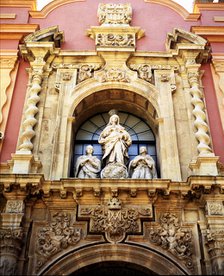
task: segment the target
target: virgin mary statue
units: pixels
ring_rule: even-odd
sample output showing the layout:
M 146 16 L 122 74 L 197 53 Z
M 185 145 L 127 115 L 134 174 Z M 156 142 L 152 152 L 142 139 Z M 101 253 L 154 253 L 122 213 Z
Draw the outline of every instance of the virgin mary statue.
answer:
M 125 129 L 125 128 L 120 125 L 120 120 L 118 114 L 114 114 L 110 117 L 108 125 L 105 128 L 100 135 L 98 142 L 102 145 L 103 155 L 102 160 L 105 167 L 104 171 L 102 172 L 101 177 L 118 178 L 126 178 L 126 164 L 129 158 L 128 153 L 128 149 L 132 142 L 129 133 Z

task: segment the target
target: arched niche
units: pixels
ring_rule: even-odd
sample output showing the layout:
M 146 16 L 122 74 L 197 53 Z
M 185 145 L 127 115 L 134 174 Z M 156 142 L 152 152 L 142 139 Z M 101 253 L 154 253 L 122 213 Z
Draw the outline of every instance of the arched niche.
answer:
M 158 136 L 158 127 L 157 122 L 160 115 L 158 100 L 158 92 L 154 86 L 144 81 L 138 79 L 131 83 L 123 83 L 117 82 L 111 83 L 100 83 L 94 79 L 89 79 L 77 85 L 71 93 L 65 93 L 64 100 L 65 105 L 62 111 L 62 120 L 60 126 L 59 133 L 66 133 L 66 135 L 62 135 L 63 140 L 58 139 L 55 150 L 60 151 L 61 155 L 57 155 L 57 159 L 52 161 L 52 163 L 57 164 L 55 173 L 53 170 L 53 178 L 67 177 L 70 172 L 70 168 L 72 152 L 71 150 L 75 133 L 81 124 L 88 118 L 100 112 L 107 112 L 111 109 L 116 109 L 120 111 L 125 111 L 133 114 L 143 119 L 152 129 L 156 137 Z
M 46 264 L 44 268 L 37 275 L 77 275 L 76 272 L 82 269 L 87 268 L 100 263 L 113 262 L 116 266 L 116 261 L 119 265 L 121 261 L 126 264 L 130 264 L 133 268 L 137 268 L 139 271 L 143 271 L 149 275 L 189 275 L 188 271 L 183 267 L 172 259 L 160 253 L 145 247 L 136 245 L 124 244 L 100 244 L 96 245 L 93 245 L 78 249 L 79 250 L 74 250 Z

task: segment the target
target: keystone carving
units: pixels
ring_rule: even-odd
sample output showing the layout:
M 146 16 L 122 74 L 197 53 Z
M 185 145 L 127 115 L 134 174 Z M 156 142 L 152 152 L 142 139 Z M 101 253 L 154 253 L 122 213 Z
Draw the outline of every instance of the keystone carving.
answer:
M 90 218 L 90 233 L 105 233 L 106 240 L 112 243 L 118 243 L 124 240 L 126 234 L 133 234 L 141 232 L 141 219 L 143 218 L 147 219 L 152 218 L 152 205 L 147 205 L 145 206 L 128 208 L 122 207 L 121 201 L 117 198 L 113 197 L 115 198 L 110 199 L 107 205 L 103 205 L 88 207 L 81 206 L 79 210 L 79 218 Z
M 47 226 L 40 229 L 37 235 L 36 246 L 36 253 L 40 256 L 37 265 L 36 270 L 38 271 L 39 269 L 44 263 L 48 258 L 63 250 L 68 248 L 69 246 L 77 244 L 80 240 L 82 235 L 80 228 L 76 228 L 73 226 L 71 226 L 71 219 L 70 214 L 61 212 L 53 214 L 53 222 Z
M 181 260 L 185 260 L 185 264 L 188 269 L 193 269 L 192 254 L 191 245 L 192 239 L 192 235 L 190 231 L 181 229 L 178 217 L 174 214 L 168 213 L 163 213 L 160 218 L 160 226 L 157 228 L 152 228 L 149 232 L 149 240 L 153 243 L 159 246 L 168 251 L 175 256 Z

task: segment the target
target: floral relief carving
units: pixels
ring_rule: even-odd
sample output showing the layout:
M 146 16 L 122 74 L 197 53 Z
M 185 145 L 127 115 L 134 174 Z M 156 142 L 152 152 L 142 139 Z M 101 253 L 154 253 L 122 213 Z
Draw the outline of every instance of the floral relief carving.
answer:
M 104 233 L 107 240 L 112 243 L 116 243 L 120 242 L 125 238 L 126 234 L 132 234 L 137 233 L 141 231 L 141 227 L 140 218 L 152 218 L 152 206 L 150 205 L 139 207 L 126 208 L 122 207 L 122 205 L 119 199 L 114 197 L 115 198 L 110 199 L 107 206 L 102 205 L 90 207 L 86 207 L 82 206 L 79 211 L 79 216 L 83 218 L 83 217 L 90 218 L 90 233 Z
M 60 251 L 68 248 L 69 246 L 77 244 L 80 240 L 82 236 L 81 228 L 76 228 L 73 226 L 71 226 L 71 219 L 70 214 L 62 212 L 53 214 L 53 222 L 46 227 L 41 228 L 37 234 L 36 247 L 36 251 L 40 258 L 37 265 L 37 270 L 42 266 L 46 259 Z
M 114 34 L 110 33 L 108 34 L 98 34 L 96 38 L 96 45 L 99 46 L 112 46 L 123 47 L 121 46 L 131 47 L 135 46 L 135 38 L 133 34 Z
M 152 228 L 149 232 L 149 240 L 159 246 L 168 251 L 175 256 L 181 260 L 185 260 L 185 264 L 188 269 L 193 269 L 192 254 L 191 244 L 192 242 L 192 235 L 190 231 L 181 229 L 178 217 L 174 214 L 168 213 L 163 213 L 160 218 L 160 226 L 156 229 Z
M 85 65 L 81 65 L 79 69 L 78 78 L 78 83 L 83 81 L 85 80 L 93 77 L 94 70 L 99 68 L 96 67 L 96 66 L 84 64 Z
M 24 211 L 24 207 L 23 200 L 8 200 L 6 206 L 6 213 L 22 213 Z
M 207 207 L 209 216 L 210 215 L 223 215 L 223 206 L 222 202 L 207 202 Z
M 115 82 L 113 81 L 120 82 L 130 82 L 130 78 L 127 75 L 126 71 L 118 68 L 111 68 L 109 69 L 104 71 L 97 75 L 98 80 L 101 82 Z
M 138 72 L 139 79 L 140 78 L 148 82 L 151 82 L 152 80 L 152 69 L 150 65 L 144 64 L 139 65 L 131 64 L 129 68 Z

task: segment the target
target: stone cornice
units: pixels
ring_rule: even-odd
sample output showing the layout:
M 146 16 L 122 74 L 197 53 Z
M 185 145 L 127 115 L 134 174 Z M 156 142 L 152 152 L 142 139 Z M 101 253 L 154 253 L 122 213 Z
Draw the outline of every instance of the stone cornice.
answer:
M 39 29 L 39 25 L 37 24 L 1 24 L 0 33 L 0 39 L 9 40 L 19 40 L 23 37 L 38 30 Z
M 220 11 L 224 10 L 224 3 L 199 3 L 201 4 L 197 3 L 199 4 L 196 3 L 194 7 L 194 12 L 196 12 L 196 13 L 201 11 L 202 10 L 216 11 Z
M 44 180 L 44 176 L 41 174 L 0 174 L 2 189 L 0 189 L 10 197 L 10 192 L 13 192 L 15 184 L 18 191 L 18 187 L 22 192 L 26 191 L 27 195 L 38 194 L 43 193 L 47 198 L 51 192 L 58 192 L 62 198 L 66 198 L 68 192 L 73 194 L 77 198 L 82 197 L 85 192 L 93 193 L 94 196 L 99 196 L 103 190 L 109 192 L 115 197 L 121 191 L 130 194 L 135 197 L 139 191 L 145 191 L 149 197 L 153 197 L 158 193 L 168 197 L 170 193 L 180 193 L 183 197 L 191 195 L 192 197 L 196 196 L 198 198 L 203 194 L 208 194 L 212 192 L 212 188 L 215 187 L 220 190 L 220 194 L 224 193 L 224 176 L 190 176 L 186 182 L 182 182 L 172 181 L 168 179 L 153 179 L 149 180 L 143 179 L 88 179 L 66 178 L 54 181 Z
M 198 35 L 202 36 L 211 42 L 224 42 L 224 26 L 193 26 L 191 29 L 192 32 Z
M 29 8 L 31 10 L 36 10 L 36 0 L 1 0 L 0 5 L 0 6 L 4 7 L 5 6 L 10 7 L 14 7 Z

